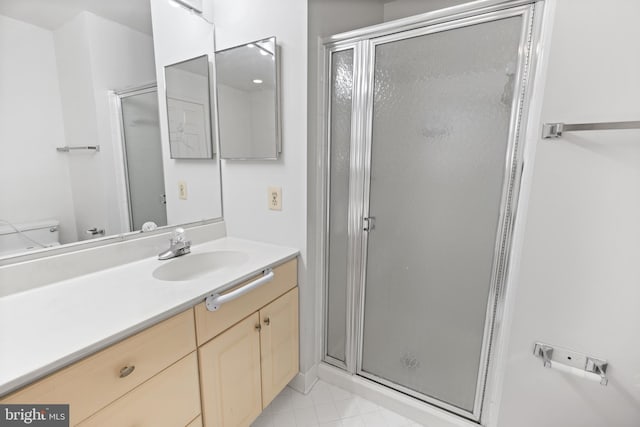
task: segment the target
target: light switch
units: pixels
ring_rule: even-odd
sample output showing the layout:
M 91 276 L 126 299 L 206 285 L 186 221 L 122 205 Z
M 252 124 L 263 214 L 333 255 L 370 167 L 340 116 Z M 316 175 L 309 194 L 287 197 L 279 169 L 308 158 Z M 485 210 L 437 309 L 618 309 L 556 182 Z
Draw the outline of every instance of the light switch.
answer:
M 282 191 L 281 187 L 268 187 L 268 208 L 271 210 L 275 210 L 282 211 Z
M 187 185 L 185 181 L 179 181 L 178 184 L 178 195 L 179 199 L 183 200 L 187 200 L 188 196 L 187 195 Z

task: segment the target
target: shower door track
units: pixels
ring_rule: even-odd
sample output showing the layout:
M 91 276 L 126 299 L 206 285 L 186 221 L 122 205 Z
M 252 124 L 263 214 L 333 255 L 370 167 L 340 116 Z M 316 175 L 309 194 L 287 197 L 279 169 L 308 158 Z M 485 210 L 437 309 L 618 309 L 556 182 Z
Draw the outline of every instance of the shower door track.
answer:
M 482 411 L 495 367 L 492 363 L 492 347 L 501 325 L 500 321 L 504 308 L 504 300 L 516 212 L 522 176 L 524 134 L 532 81 L 532 74 L 537 59 L 533 46 L 540 34 L 543 1 L 479 1 L 385 24 L 326 38 L 324 45 L 324 102 L 325 122 L 323 126 L 325 152 L 323 170 L 324 235 L 322 241 L 322 255 L 324 295 L 325 331 L 327 327 L 326 306 L 328 287 L 328 262 L 330 153 L 331 81 L 331 54 L 347 49 L 354 49 L 353 94 L 349 186 L 348 241 L 347 320 L 345 362 L 327 355 L 326 332 L 324 336 L 323 360 L 346 371 L 475 422 L 481 423 Z M 367 233 L 362 230 L 362 218 L 368 217 L 373 112 L 374 54 L 376 45 L 497 20 L 522 15 L 523 22 L 519 45 L 516 79 L 517 96 L 514 96 L 511 112 L 505 173 L 501 199 L 498 234 L 495 247 L 482 348 L 473 411 L 466 410 L 362 370 L 362 355 L 367 248 Z

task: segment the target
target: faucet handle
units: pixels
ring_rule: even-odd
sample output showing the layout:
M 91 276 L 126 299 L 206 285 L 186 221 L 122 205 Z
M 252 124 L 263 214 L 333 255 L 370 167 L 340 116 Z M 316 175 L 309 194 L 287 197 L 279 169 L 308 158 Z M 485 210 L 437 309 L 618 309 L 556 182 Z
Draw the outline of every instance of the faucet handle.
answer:
M 171 238 L 171 242 L 174 243 L 181 243 L 185 241 L 185 231 L 183 228 L 179 227 L 174 230 L 174 231 Z

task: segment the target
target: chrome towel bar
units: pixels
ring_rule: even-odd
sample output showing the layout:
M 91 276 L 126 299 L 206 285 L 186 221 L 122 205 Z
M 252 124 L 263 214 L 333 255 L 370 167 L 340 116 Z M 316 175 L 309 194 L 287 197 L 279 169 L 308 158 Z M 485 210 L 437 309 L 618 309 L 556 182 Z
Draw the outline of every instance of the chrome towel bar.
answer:
M 215 293 L 213 293 L 206 297 L 205 301 L 205 305 L 208 311 L 217 311 L 220 307 L 223 304 L 233 300 L 247 293 L 260 286 L 273 280 L 276 274 L 270 268 L 263 271 L 263 276 L 249 283 L 244 286 L 222 295 Z
M 72 150 L 93 150 L 97 152 L 101 151 L 100 150 L 100 146 L 99 145 L 95 145 L 93 146 L 66 146 L 58 147 L 57 146 L 56 151 L 61 152 L 68 152 Z
M 548 139 L 561 137 L 564 132 L 583 131 L 606 130 L 640 129 L 640 121 L 626 121 L 622 122 L 611 122 L 589 123 L 568 124 L 564 123 L 546 123 L 543 125 L 542 136 L 543 139 Z

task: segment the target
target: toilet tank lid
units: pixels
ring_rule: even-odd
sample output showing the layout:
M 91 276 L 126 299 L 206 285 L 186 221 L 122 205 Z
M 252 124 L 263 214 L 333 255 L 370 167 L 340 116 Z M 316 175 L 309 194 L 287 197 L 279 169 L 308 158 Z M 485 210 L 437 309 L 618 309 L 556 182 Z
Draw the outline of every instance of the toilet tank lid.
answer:
M 57 227 L 59 226 L 59 221 L 51 219 L 46 220 L 36 221 L 29 222 L 15 223 L 12 224 L 20 231 L 25 231 Z M 0 221 L 0 235 L 12 234 L 16 231 L 10 226 L 5 223 Z

